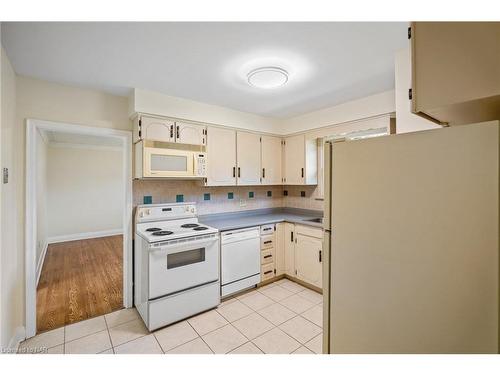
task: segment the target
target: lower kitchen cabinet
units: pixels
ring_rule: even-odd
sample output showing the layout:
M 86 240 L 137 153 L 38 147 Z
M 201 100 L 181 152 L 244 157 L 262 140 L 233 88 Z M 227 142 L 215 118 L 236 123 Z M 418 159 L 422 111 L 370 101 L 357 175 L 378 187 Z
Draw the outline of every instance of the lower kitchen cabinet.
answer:
M 275 225 L 271 225 L 261 226 L 261 281 L 265 281 L 281 275 L 288 275 L 305 282 L 315 287 L 322 288 L 322 273 L 323 233 L 322 229 L 310 226 L 298 225 L 286 222 L 282 222 Z M 263 231 L 272 228 L 272 232 L 268 233 Z
M 296 277 L 308 283 L 321 288 L 322 286 L 322 239 L 303 235 L 299 233 L 296 237 L 295 252 L 295 257 Z

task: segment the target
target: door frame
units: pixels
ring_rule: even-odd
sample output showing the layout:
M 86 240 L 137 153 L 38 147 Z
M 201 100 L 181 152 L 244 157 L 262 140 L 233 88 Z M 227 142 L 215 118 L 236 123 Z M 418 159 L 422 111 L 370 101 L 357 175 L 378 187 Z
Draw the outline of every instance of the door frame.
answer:
M 38 131 L 57 131 L 74 134 L 85 135 L 90 135 L 117 139 L 121 141 L 123 168 L 123 186 L 124 190 L 123 213 L 123 303 L 125 308 L 132 307 L 133 282 L 132 277 L 132 242 L 133 238 L 132 225 L 132 207 L 133 203 L 132 188 L 132 132 L 130 131 L 79 125 L 75 124 L 33 119 L 26 119 L 26 158 L 25 165 L 26 169 L 25 196 L 25 299 L 26 306 L 25 313 L 26 338 L 36 335 L 36 291 L 37 287 L 36 272 L 36 234 L 37 228 L 36 191 L 36 181 L 37 165 L 36 161 L 37 147 L 36 137 Z

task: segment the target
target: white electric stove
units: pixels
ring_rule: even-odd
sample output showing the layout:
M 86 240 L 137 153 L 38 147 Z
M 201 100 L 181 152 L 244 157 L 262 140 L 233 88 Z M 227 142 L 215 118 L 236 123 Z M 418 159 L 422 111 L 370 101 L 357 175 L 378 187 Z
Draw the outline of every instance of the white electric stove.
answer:
M 196 203 L 173 203 L 169 204 L 139 205 L 136 212 L 136 227 L 134 261 L 135 278 L 135 305 L 147 327 L 151 331 L 217 306 L 220 302 L 219 259 L 219 234 L 217 229 L 198 223 Z

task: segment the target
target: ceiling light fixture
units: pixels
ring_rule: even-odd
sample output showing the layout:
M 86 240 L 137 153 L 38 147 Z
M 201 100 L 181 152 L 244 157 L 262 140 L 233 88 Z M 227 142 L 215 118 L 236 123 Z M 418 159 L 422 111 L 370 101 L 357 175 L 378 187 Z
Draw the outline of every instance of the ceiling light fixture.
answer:
M 288 72 L 282 68 L 276 67 L 260 67 L 262 68 L 255 69 L 251 71 L 247 74 L 248 83 L 252 86 L 259 88 L 265 89 L 269 89 L 276 88 L 282 86 L 287 83 L 288 79 Z

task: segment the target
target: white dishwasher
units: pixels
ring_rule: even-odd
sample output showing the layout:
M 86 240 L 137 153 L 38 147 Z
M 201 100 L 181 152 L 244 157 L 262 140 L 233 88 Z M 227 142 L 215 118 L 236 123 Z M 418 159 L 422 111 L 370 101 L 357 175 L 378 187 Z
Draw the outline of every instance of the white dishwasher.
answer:
M 260 268 L 260 227 L 253 227 L 238 230 L 223 232 L 221 234 L 221 296 L 223 297 L 256 285 L 261 281 Z

